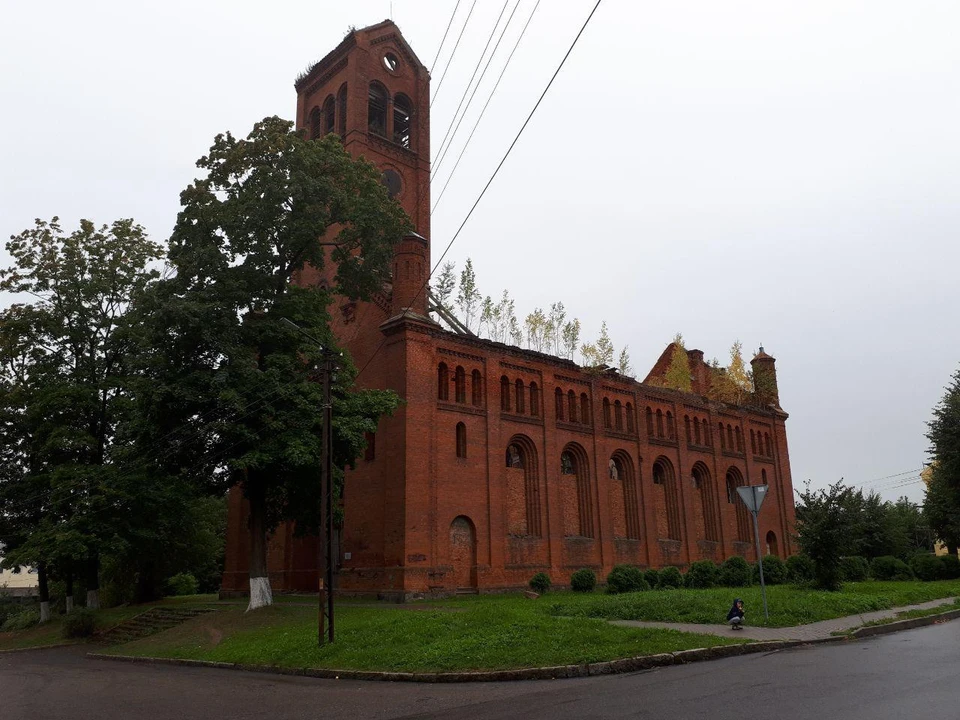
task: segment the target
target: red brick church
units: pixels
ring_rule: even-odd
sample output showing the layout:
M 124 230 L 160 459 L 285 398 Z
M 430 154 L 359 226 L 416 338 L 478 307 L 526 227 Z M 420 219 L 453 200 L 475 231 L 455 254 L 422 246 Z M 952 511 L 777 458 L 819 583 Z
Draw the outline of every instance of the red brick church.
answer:
M 363 373 L 357 382 L 367 387 L 394 389 L 405 402 L 393 417 L 382 418 L 365 455 L 346 476 L 338 548 L 339 590 L 401 598 L 422 594 L 523 587 L 540 570 L 562 585 L 576 569 L 589 568 L 602 577 L 617 563 L 657 567 L 741 554 L 754 561 L 753 525 L 734 488 L 743 484 L 769 484 L 769 491 L 759 519 L 764 551 L 785 557 L 791 553 L 794 510 L 784 412 L 779 406 L 774 359 L 761 351 L 751 362 L 758 389 L 741 407 L 707 400 L 713 374 L 699 350 L 688 351 L 693 392 L 681 392 L 658 387 L 675 347 L 671 343 L 642 383 L 609 370 L 583 369 L 571 361 L 446 330 L 432 318 L 423 284 L 431 269 L 429 73 L 391 21 L 354 31 L 297 82 L 297 124 L 311 137 L 338 132 L 347 150 L 382 167 L 386 185 L 417 228 L 396 247 L 392 284 L 370 303 L 344 303 L 333 312 L 337 335 Z M 295 537 L 293 526 L 282 526 L 271 539 L 268 559 L 273 590 L 317 590 L 317 540 Z M 246 509 L 240 492 L 230 495 L 224 592 L 248 589 Z M 304 272 L 301 283 L 326 282 L 318 272 Z

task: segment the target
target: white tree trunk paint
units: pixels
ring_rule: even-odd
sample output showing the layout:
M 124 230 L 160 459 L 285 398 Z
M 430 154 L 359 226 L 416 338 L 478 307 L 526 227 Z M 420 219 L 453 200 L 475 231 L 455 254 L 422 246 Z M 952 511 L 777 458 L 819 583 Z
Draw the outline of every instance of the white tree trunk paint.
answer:
M 250 596 L 247 611 L 252 610 L 269 605 L 273 603 L 271 586 L 268 577 L 252 577 L 249 579 L 250 587 Z
M 40 603 L 40 622 L 43 623 L 48 622 L 51 618 L 50 603 L 49 601 L 45 601 Z
M 72 612 L 74 604 L 72 595 L 66 596 L 65 601 L 65 613 L 68 614 Z
M 87 590 L 87 598 L 86 607 L 91 610 L 96 610 L 100 608 L 99 597 L 99 590 Z

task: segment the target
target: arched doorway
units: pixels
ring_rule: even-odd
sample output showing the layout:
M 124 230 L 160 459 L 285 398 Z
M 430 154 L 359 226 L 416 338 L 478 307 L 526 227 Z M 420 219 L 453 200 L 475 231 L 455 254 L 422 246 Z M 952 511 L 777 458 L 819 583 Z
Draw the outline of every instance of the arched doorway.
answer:
M 470 519 L 465 516 L 458 516 L 452 522 L 450 528 L 450 563 L 452 567 L 453 582 L 458 590 L 463 589 L 472 590 L 477 587 L 476 570 L 476 534 L 474 525 Z

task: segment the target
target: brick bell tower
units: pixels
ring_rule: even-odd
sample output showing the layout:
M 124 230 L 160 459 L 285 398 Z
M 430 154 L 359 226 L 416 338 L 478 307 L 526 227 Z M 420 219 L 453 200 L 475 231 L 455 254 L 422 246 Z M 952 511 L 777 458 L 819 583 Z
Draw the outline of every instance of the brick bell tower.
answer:
M 430 211 L 429 74 L 392 21 L 387 21 L 350 32 L 339 45 L 297 80 L 297 127 L 304 130 L 309 139 L 337 132 L 350 155 L 363 157 L 381 169 L 383 182 L 391 196 L 399 202 L 413 223 L 414 232 L 402 239 L 395 248 L 392 286 L 377 303 L 392 316 L 408 311 L 426 317 L 426 293 L 421 289 L 430 269 Z

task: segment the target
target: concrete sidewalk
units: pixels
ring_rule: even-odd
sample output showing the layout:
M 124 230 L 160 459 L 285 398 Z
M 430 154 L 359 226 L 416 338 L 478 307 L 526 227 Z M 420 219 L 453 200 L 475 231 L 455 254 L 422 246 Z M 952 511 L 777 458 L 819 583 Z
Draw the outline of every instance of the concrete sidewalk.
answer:
M 620 620 L 611 620 L 611 624 L 626 627 L 638 627 L 672 629 L 687 632 L 727 636 L 761 641 L 784 640 L 795 640 L 806 641 L 830 638 L 833 633 L 855 629 L 871 621 L 896 617 L 898 613 L 913 610 L 934 608 L 942 606 L 952 606 L 956 599 L 952 597 L 938 599 L 924 603 L 832 619 L 793 627 L 771 628 L 746 625 L 742 631 L 733 631 L 729 624 L 707 624 Z

